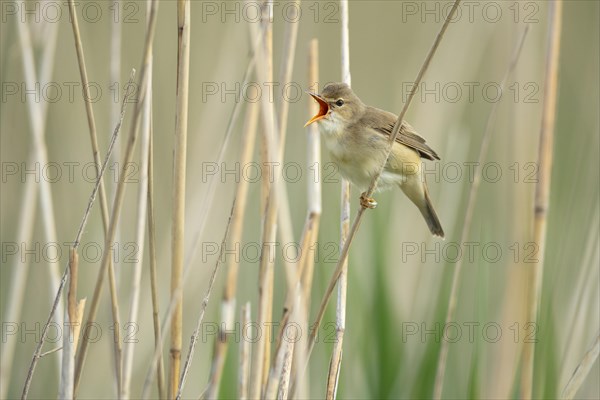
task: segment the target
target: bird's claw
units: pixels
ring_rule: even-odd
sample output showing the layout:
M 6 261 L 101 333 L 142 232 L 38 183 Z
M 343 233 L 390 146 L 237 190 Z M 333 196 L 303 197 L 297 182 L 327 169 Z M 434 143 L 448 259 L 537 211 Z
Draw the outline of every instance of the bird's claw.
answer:
M 360 197 L 360 203 L 363 208 L 373 209 L 376 208 L 378 203 L 372 198 L 366 197 L 366 193 L 362 193 Z

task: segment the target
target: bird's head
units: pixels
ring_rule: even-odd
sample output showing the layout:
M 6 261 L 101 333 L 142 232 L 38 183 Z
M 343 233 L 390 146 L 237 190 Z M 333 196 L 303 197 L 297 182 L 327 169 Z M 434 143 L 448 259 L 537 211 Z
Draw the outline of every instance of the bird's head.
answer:
M 308 92 L 319 105 L 319 110 L 316 115 L 309 120 L 305 125 L 306 127 L 314 122 L 320 122 L 325 125 L 331 127 L 339 125 L 345 125 L 352 122 L 360 117 L 364 109 L 364 105 L 347 84 L 343 83 L 331 83 L 326 85 L 320 94 L 312 93 Z

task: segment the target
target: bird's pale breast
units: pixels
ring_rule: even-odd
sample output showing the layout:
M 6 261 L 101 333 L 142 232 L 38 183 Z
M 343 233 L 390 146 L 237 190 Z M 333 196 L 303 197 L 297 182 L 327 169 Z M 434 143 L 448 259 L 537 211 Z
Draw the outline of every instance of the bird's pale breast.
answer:
M 388 142 L 386 137 L 374 131 L 368 132 L 352 132 L 343 134 L 338 130 L 334 130 L 332 126 L 323 126 L 321 130 L 332 160 L 343 177 L 347 179 L 361 191 L 365 191 L 369 186 L 373 178 L 380 168 L 385 159 Z M 392 152 L 378 183 L 378 190 L 384 190 L 403 183 L 407 178 L 420 172 L 421 161 L 417 152 L 399 143 L 395 143 Z

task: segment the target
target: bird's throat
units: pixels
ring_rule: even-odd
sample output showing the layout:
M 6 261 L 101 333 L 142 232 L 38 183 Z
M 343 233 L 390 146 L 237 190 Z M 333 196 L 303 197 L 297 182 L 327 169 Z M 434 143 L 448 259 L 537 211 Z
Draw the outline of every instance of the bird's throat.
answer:
M 345 128 L 345 124 L 336 117 L 335 113 L 330 113 L 326 117 L 321 119 L 317 122 L 320 130 L 322 134 L 335 137 L 341 137 L 343 132 Z

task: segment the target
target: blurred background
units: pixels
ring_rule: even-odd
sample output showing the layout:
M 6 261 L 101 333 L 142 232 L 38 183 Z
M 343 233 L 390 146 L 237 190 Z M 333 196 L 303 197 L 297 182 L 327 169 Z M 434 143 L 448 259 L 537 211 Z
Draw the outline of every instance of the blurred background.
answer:
M 367 212 L 349 254 L 347 322 L 338 396 L 342 398 L 431 398 L 439 352 L 445 331 L 451 339 L 443 398 L 518 398 L 519 362 L 524 342 L 535 332 L 537 339 L 534 385 L 534 398 L 557 398 L 600 330 L 599 219 L 600 2 L 575 0 L 564 3 L 558 101 L 547 239 L 539 320 L 533 325 L 526 320 L 526 273 L 538 256 L 533 238 L 533 217 L 548 26 L 548 1 L 477 1 L 460 7 L 405 117 L 440 155 L 441 162 L 425 162 L 430 193 L 447 235 L 445 241 L 432 238 L 420 214 L 399 190 L 377 194 L 378 208 Z M 94 183 L 91 148 L 72 31 L 64 2 L 41 1 L 3 2 L 0 38 L 2 189 L 0 195 L 2 253 L 0 311 L 2 318 L 2 349 L 15 348 L 9 364 L 3 364 L 2 395 L 9 399 L 20 396 L 32 355 L 55 294 L 51 276 L 62 273 Z M 186 208 L 186 256 L 199 230 L 212 170 L 236 102 L 245 110 L 252 91 L 240 87 L 251 53 L 249 24 L 256 23 L 256 12 L 244 2 L 191 1 L 191 59 Z M 349 1 L 351 86 L 365 103 L 399 114 L 411 85 L 452 3 L 448 1 Z M 340 81 L 340 8 L 336 1 L 301 1 L 299 8 L 277 1 L 273 11 L 274 72 L 279 77 L 286 20 L 292 14 L 299 28 L 291 87 L 275 82 L 275 94 L 290 102 L 284 165 L 291 165 L 285 176 L 295 239 L 299 241 L 307 211 L 307 185 L 316 171 L 306 165 L 306 122 L 309 116 L 307 53 L 310 39 L 319 40 L 319 91 L 327 82 Z M 101 158 L 105 155 L 131 69 L 141 67 L 147 4 L 125 0 L 85 2 L 77 7 L 89 79 L 97 95 L 93 101 Z M 160 1 L 154 46 L 153 93 L 155 188 L 160 313 L 169 302 L 171 209 L 177 51 L 176 1 Z M 154 346 L 147 249 L 136 242 L 136 221 L 140 148 L 135 153 L 118 231 L 114 255 L 122 323 L 127 323 L 134 258 L 143 259 L 139 320 L 121 333 L 136 340 L 130 397 L 139 398 Z M 339 248 L 340 180 L 323 147 L 321 171 L 323 203 L 313 288 L 311 322 L 334 268 Z M 98 313 L 99 338 L 91 344 L 79 394 L 79 398 L 114 398 L 111 316 L 107 284 Z M 239 157 L 243 123 L 240 117 L 215 178 L 215 196 L 201 240 L 203 244 L 220 244 L 239 175 L 222 173 L 233 169 Z M 237 304 L 252 302 L 252 315 L 256 318 L 258 261 L 251 246 L 261 243 L 260 184 L 251 182 L 242 244 L 249 252 L 241 257 Z M 223 266 L 217 278 L 184 397 L 197 398 L 206 385 L 216 334 L 208 328 L 219 324 L 219 309 L 226 271 Z M 183 358 L 217 255 L 203 250 L 196 257 L 184 288 Z M 104 235 L 99 208 L 95 203 L 81 245 L 78 297 L 91 298 L 99 267 Z M 330 305 L 309 365 L 309 397 L 324 398 L 336 309 Z M 497 106 L 490 147 L 479 173 L 482 180 L 467 244 L 460 241 L 473 170 L 489 114 Z M 30 391 L 30 398 L 55 398 L 58 388 L 58 353 L 40 359 Z M 104 178 L 109 198 L 113 198 L 134 107 L 129 106 L 118 145 Z M 236 398 L 238 350 L 235 341 L 230 346 L 219 396 Z M 464 258 L 454 327 L 443 329 L 454 267 L 458 258 Z M 279 318 L 286 291 L 280 245 L 275 266 L 274 319 Z M 525 25 L 530 26 L 520 58 L 501 98 L 498 90 Z M 600 398 L 599 369 L 596 361 L 577 398 Z M 47 160 L 37 159 L 31 113 L 42 118 Z M 28 269 L 22 298 L 12 296 L 15 272 Z M 37 76 L 35 85 L 26 79 L 24 55 L 31 51 Z M 28 181 L 38 188 L 37 200 L 24 200 Z M 252 74 L 249 80 L 267 96 L 269 87 Z M 351 191 L 352 219 L 357 209 L 359 192 Z M 9 311 L 17 301 L 21 309 L 13 321 Z M 60 345 L 59 338 L 45 345 L 44 352 Z M 48 48 L 52 55 L 48 65 L 41 62 Z M 23 27 L 29 32 L 30 42 L 23 41 Z

